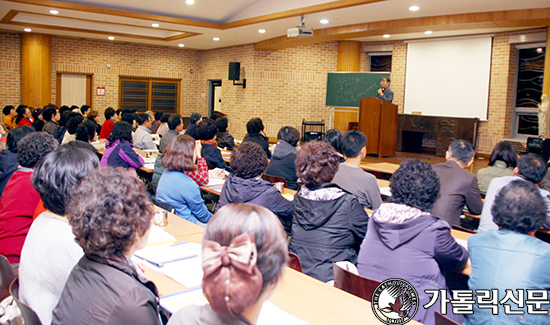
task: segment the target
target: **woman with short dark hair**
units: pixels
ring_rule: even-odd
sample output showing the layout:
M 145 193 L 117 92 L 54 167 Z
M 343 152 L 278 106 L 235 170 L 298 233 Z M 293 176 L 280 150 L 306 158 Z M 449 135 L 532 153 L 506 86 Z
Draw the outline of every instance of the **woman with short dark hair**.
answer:
M 367 230 L 368 216 L 356 197 L 331 182 L 339 166 L 339 158 L 335 150 L 327 142 L 311 141 L 304 145 L 298 153 L 296 159 L 296 172 L 304 184 L 294 197 L 294 213 L 292 225 L 292 236 L 289 248 L 291 252 L 296 254 L 300 259 L 304 273 L 325 282 L 333 279 L 332 262 L 348 261 L 354 264 L 357 262 L 357 252 L 360 244 Z
M 158 294 L 155 285 L 146 279 L 141 270 L 131 261 L 134 252 L 145 247 L 148 240 L 154 210 L 141 180 L 129 172 L 111 168 L 98 168 L 74 189 L 68 207 L 68 217 L 77 243 L 84 250 L 84 255 L 70 273 L 58 303 L 53 312 L 52 324 L 161 324 L 158 313 Z
M 32 126 L 33 121 L 32 118 L 32 113 L 29 108 L 25 105 L 19 105 L 16 110 L 17 116 L 15 120 L 15 124 L 18 126 Z
M 114 124 L 112 132 L 106 142 L 106 149 L 102 157 L 101 162 L 102 167 L 108 166 L 113 167 L 124 167 L 132 170 L 136 170 L 144 165 L 144 159 L 136 153 L 133 149 L 132 127 L 128 122 L 120 121 Z
M 508 141 L 502 141 L 496 144 L 490 156 L 488 167 L 478 170 L 477 175 L 478 184 L 481 194 L 486 195 L 491 180 L 498 177 L 508 176 L 512 176 L 514 172 L 514 168 L 517 166 L 518 158 L 517 154 L 513 146 Z
M 231 165 L 234 173 L 226 180 L 222 189 L 217 208 L 220 208 L 229 203 L 250 203 L 266 207 L 280 218 L 283 223 L 290 223 L 293 213 L 293 204 L 282 196 L 282 194 L 269 182 L 260 178 L 267 165 L 267 157 L 262 149 L 258 144 L 251 142 L 247 142 L 236 148 L 231 155 Z M 290 224 L 289 224 L 285 230 L 290 234 Z
M 250 204 L 230 204 L 219 210 L 209 222 L 203 237 L 203 267 L 204 273 L 202 289 L 210 304 L 200 306 L 190 305 L 180 310 L 170 318 L 169 325 L 215 325 L 222 324 L 245 325 L 256 324 L 263 304 L 273 295 L 287 263 L 288 255 L 286 241 L 283 230 L 275 215 L 266 208 Z
M 248 121 L 246 125 L 247 133 L 243 139 L 243 142 L 254 142 L 260 145 L 266 154 L 269 160 L 271 157 L 271 153 L 269 149 L 269 139 L 264 131 L 264 126 L 263 122 L 261 118 L 253 118 Z
M 176 210 L 177 215 L 185 219 L 198 224 L 208 222 L 211 216 L 201 196 L 199 185 L 184 173 L 195 170 L 194 163 L 198 156 L 197 151 L 200 152 L 200 143 L 196 143 L 192 137 L 187 135 L 178 135 L 172 141 L 163 153 L 162 166 L 166 168 L 159 180 L 156 195 L 156 199 L 162 202 L 172 205 Z
M 360 275 L 379 281 L 383 281 L 389 278 L 398 278 L 410 282 L 419 294 L 419 307 L 427 304 L 432 296 L 424 291 L 430 289 L 446 289 L 447 285 L 442 270 L 452 271 L 461 269 L 466 265 L 468 258 L 468 251 L 457 243 L 451 235 L 449 223 L 430 213 L 440 189 L 439 178 L 430 165 L 417 159 L 409 159 L 402 163 L 390 179 L 391 203 L 383 203 L 372 215 L 369 221 L 368 230 L 361 246 L 358 258 L 358 270 Z M 413 319 L 425 324 L 434 325 L 434 310 L 441 311 L 438 303 L 427 309 L 419 308 Z M 463 318 L 448 312 L 447 316 L 460 322 Z M 447 310 L 451 310 L 450 303 Z
M 101 131 L 102 125 L 98 122 L 100 122 L 99 117 L 99 112 L 94 110 L 92 110 L 87 114 L 86 119 L 87 120 L 93 122 L 96 130 L 96 132 L 98 135 Z
M 234 138 L 227 129 L 228 127 L 228 118 L 224 116 L 220 116 L 215 121 L 218 132 L 217 133 L 216 140 L 218 147 L 227 149 L 232 150 L 235 146 Z
M 297 151 L 296 147 L 300 138 L 300 133 L 296 128 L 289 126 L 285 126 L 280 129 L 277 136 L 278 140 L 277 144 L 273 152 L 272 158 L 270 161 L 265 174 L 282 177 L 286 180 L 288 188 L 295 190 L 297 189 L 297 179 L 294 162 L 296 157 Z
M 197 136 L 200 141 L 202 146 L 201 151 L 201 156 L 206 159 L 206 163 L 207 162 L 211 169 L 218 168 L 230 170 L 223 158 L 219 149 L 218 150 L 216 139 L 218 130 L 215 122 L 208 118 L 204 118 L 199 124 L 197 130 Z
M 17 152 L 18 150 L 17 145 L 20 140 L 27 135 L 35 131 L 33 128 L 29 126 L 14 127 L 7 135 L 7 149 L 0 151 L 0 197 L 3 192 L 6 185 L 9 179 L 12 175 L 17 169 L 19 165 L 17 157 Z
M 83 254 L 82 248 L 75 241 L 66 213 L 71 192 L 80 181 L 85 178 L 99 166 L 98 156 L 90 150 L 75 147 L 72 143 L 62 146 L 47 155 L 37 167 L 34 173 L 32 182 L 34 187 L 38 192 L 47 210 L 39 215 L 32 223 L 21 252 L 20 273 L 20 298 L 32 308 L 37 313 L 43 324 L 51 324 L 52 311 L 58 301 L 66 281 L 71 271 Z

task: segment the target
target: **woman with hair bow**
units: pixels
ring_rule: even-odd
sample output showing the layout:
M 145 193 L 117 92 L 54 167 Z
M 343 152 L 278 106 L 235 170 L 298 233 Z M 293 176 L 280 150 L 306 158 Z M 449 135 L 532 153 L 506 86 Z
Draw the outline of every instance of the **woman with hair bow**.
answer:
M 203 267 L 204 275 L 202 285 L 203 292 L 210 304 L 201 306 L 194 305 L 183 308 L 171 317 L 168 325 L 191 324 L 207 325 L 212 324 L 247 325 L 256 324 L 263 303 L 271 298 L 274 292 L 283 270 L 287 263 L 288 254 L 284 231 L 278 218 L 266 208 L 250 204 L 228 204 L 222 208 L 210 219 L 203 238 Z

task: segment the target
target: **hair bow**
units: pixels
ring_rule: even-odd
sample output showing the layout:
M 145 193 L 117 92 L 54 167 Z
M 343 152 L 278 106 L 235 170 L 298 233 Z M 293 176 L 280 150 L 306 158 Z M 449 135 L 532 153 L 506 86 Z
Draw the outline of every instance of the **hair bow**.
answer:
M 243 233 L 233 239 L 229 246 L 222 246 L 217 242 L 206 240 L 203 245 L 203 268 L 204 274 L 202 283 L 204 292 L 214 311 L 221 314 L 230 315 L 234 317 L 238 316 L 248 307 L 256 301 L 261 291 L 263 283 L 262 275 L 256 264 L 257 260 L 257 252 L 253 233 Z

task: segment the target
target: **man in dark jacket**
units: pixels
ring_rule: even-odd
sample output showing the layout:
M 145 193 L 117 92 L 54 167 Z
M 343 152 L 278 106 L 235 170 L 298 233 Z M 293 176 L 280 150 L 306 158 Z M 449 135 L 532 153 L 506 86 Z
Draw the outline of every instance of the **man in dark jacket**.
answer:
M 21 127 L 16 127 L 9 132 L 7 138 L 7 145 L 8 149 L 0 151 L 0 197 L 9 179 L 12 175 L 18 168 L 19 164 L 17 157 L 17 152 L 18 150 L 17 145 L 18 141 L 28 134 L 33 132 L 35 130 L 31 127 L 27 126 L 19 126 Z
M 255 143 L 243 143 L 241 146 L 237 147 L 231 156 L 231 165 L 234 172 L 225 182 L 218 202 L 217 209 L 229 203 L 250 203 L 266 207 L 279 217 L 285 227 L 286 232 L 290 232 L 290 222 L 293 212 L 293 204 L 282 196 L 280 192 L 269 182 L 260 178 L 267 164 L 267 158 L 261 147 Z
M 296 157 L 296 146 L 300 138 L 300 134 L 298 130 L 290 126 L 285 126 L 280 129 L 278 133 L 278 142 L 275 148 L 270 162 L 265 174 L 282 177 L 286 180 L 288 188 L 295 190 L 297 189 L 297 179 L 294 162 Z

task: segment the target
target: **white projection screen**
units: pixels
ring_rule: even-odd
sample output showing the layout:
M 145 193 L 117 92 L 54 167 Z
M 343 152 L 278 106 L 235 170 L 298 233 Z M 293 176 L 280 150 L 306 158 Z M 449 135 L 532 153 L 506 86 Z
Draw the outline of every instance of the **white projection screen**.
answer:
M 414 41 L 407 44 L 407 57 L 404 104 L 404 113 L 421 112 L 422 115 L 472 118 L 476 117 L 482 120 L 487 120 L 492 46 L 492 36 L 487 36 L 470 38 L 457 38 L 426 41 Z

